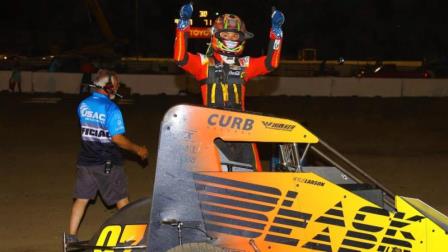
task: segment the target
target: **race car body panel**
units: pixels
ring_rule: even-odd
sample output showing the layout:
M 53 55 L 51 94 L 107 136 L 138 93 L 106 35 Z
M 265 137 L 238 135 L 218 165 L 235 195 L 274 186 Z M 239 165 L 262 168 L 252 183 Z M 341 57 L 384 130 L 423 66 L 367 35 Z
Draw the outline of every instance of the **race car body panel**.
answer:
M 258 251 L 313 251 L 356 252 L 366 251 L 401 252 L 429 252 L 448 251 L 447 217 L 419 200 L 393 195 L 385 188 L 368 177 L 360 170 L 357 175 L 334 160 L 341 155 L 335 152 L 325 156 L 320 148 L 308 147 L 324 142 L 298 123 L 291 120 L 255 114 L 184 105 L 172 107 L 166 114 L 161 125 L 155 180 L 150 215 L 138 215 L 147 218 L 143 223 L 140 217 L 136 219 L 116 218 L 104 225 L 91 241 L 98 246 L 124 246 L 129 245 L 146 247 L 125 251 L 166 251 L 181 244 L 205 242 L 229 251 L 247 252 Z M 294 144 L 306 145 L 305 150 L 291 149 L 305 157 L 310 148 L 315 154 L 306 163 L 299 162 L 295 170 L 263 171 L 225 172 L 222 168 L 223 160 L 214 142 L 218 138 L 224 141 L 235 142 Z M 134 208 L 141 213 L 142 207 L 134 207 L 130 204 L 129 211 Z M 286 161 L 282 159 L 281 165 L 287 166 Z M 317 160 L 318 165 L 310 163 Z

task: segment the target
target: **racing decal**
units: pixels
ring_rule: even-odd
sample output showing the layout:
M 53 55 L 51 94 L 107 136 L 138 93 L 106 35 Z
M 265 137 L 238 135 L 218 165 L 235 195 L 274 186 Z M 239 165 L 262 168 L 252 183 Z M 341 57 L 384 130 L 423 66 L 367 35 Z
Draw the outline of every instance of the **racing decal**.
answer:
M 309 184 L 314 186 L 318 186 L 322 187 L 325 186 L 325 182 L 315 180 L 311 179 L 297 177 L 295 178 L 294 179 L 295 182 Z
M 281 44 L 281 40 L 279 39 L 275 39 L 273 47 L 274 50 L 278 50 L 279 49 Z
M 325 229 L 320 232 L 320 233 L 313 237 L 311 241 L 307 242 L 303 247 L 304 248 L 312 249 L 313 250 L 324 251 L 328 252 L 332 251 L 331 244 L 331 238 L 329 233 L 329 229 L 327 226 Z M 343 251 L 341 248 L 339 251 Z
M 276 216 L 271 225 L 268 224 L 268 217 L 264 214 L 273 211 L 278 203 L 281 192 L 276 188 L 215 177 L 202 174 L 195 174 L 196 188 L 198 190 L 207 230 L 213 232 L 222 233 L 250 238 L 255 238 L 260 237 L 265 229 L 270 230 L 264 237 L 265 241 L 287 245 L 296 246 L 300 240 L 282 236 L 278 234 L 290 234 L 293 228 L 305 228 L 312 215 L 292 210 L 283 207 L 278 209 Z M 288 191 L 285 197 L 288 201 L 293 200 L 298 196 L 297 192 L 292 191 Z
M 96 242 L 95 246 L 106 246 L 108 247 L 130 245 L 138 245 L 143 238 L 148 224 L 133 224 L 131 225 L 125 225 L 124 227 L 120 225 L 111 225 L 104 227 Z M 112 252 L 113 250 L 94 249 L 94 252 Z M 122 252 L 132 252 L 128 249 Z
M 411 232 L 404 228 L 424 218 L 418 215 L 407 216 L 403 213 L 390 213 L 385 209 L 369 205 L 363 205 L 355 209 L 345 199 L 344 195 L 318 215 L 305 209 L 313 210 L 313 205 L 303 206 L 304 202 L 298 203 L 301 208 L 294 207 L 294 202 L 301 199 L 299 191 L 293 190 L 282 191 L 280 187 L 276 187 L 196 173 L 194 176 L 195 184 L 204 218 L 206 229 L 219 237 L 221 235 L 262 240 L 272 245 L 276 244 L 293 248 L 301 248 L 322 251 L 354 252 L 369 251 L 390 251 L 398 249 L 404 252 L 413 250 L 413 243 L 416 239 Z M 311 188 L 324 188 L 328 183 L 315 179 L 303 177 L 301 181 Z M 303 235 L 305 231 L 312 234 L 308 239 Z M 296 174 L 291 180 L 296 182 Z
M 319 141 L 317 137 L 297 123 L 291 120 L 278 118 L 272 118 L 255 114 L 245 114 L 228 110 L 218 110 L 209 108 L 193 107 L 183 107 L 186 105 L 181 105 L 175 109 L 178 115 L 184 114 L 189 115 L 194 114 L 194 117 L 188 116 L 184 116 L 187 127 L 201 133 L 195 136 L 195 141 L 200 141 L 205 144 L 209 139 L 213 142 L 215 138 L 220 137 L 228 142 L 238 138 L 239 141 L 250 142 L 258 141 L 263 142 L 288 142 L 315 143 Z M 294 129 L 290 131 L 269 129 L 263 126 L 262 121 L 280 123 L 294 126 Z M 210 157 L 215 154 L 212 148 L 210 152 L 203 148 L 198 159 L 203 159 L 205 163 L 209 163 Z M 205 90 L 206 96 L 202 96 L 206 102 L 210 103 L 211 90 Z M 210 164 L 206 167 L 200 169 L 215 169 L 221 171 L 221 166 L 212 168 Z M 207 89 L 211 89 L 211 86 L 204 85 L 200 88 Z M 242 90 L 239 86 L 238 94 L 242 96 Z M 229 93 L 233 93 L 232 91 L 233 87 L 229 85 Z M 239 102 L 242 103 L 242 97 L 239 96 Z
M 295 125 L 291 125 L 282 123 L 278 123 L 267 121 L 262 121 L 263 126 L 266 128 L 275 130 L 292 131 L 295 127 Z
M 198 53 L 198 54 L 200 57 L 200 59 L 201 65 L 205 65 L 209 63 L 209 59 L 206 55 Z
M 339 202 L 332 208 L 325 212 L 326 213 L 318 218 L 317 218 L 316 222 L 345 227 L 344 218 L 343 219 L 344 216 L 342 210 L 342 206 L 341 202 Z
M 193 177 L 197 180 L 205 180 L 203 181 L 224 185 L 238 187 L 245 189 L 252 190 L 276 196 L 280 196 L 282 192 L 278 189 L 274 187 L 265 186 L 261 185 L 243 182 L 242 181 L 232 180 L 224 178 L 205 175 L 203 174 L 195 173 Z
M 246 56 L 244 57 L 238 58 L 239 64 L 240 66 L 244 67 L 248 67 L 249 65 L 250 60 L 250 56 Z
M 224 128 L 234 129 L 239 130 L 249 131 L 253 129 L 254 121 L 253 119 L 247 118 L 243 118 L 235 116 L 231 116 L 222 114 L 211 114 L 208 118 L 207 123 L 208 121 L 208 125 L 213 126 L 218 126 Z
M 241 70 L 229 70 L 228 75 L 231 76 L 235 76 L 239 77 L 241 74 Z
M 422 219 L 422 216 L 411 216 L 407 220 L 403 220 L 405 214 L 401 213 L 397 213 L 391 218 L 389 212 L 381 208 L 369 206 L 363 206 L 357 210 L 354 220 L 347 223 L 344 220 L 344 216 L 342 203 L 340 202 L 325 212 L 325 214 L 317 218 L 316 222 L 329 224 L 327 228 L 323 232 L 329 232 L 328 227 L 336 227 L 338 226 L 347 228 L 343 239 L 338 251 L 363 251 L 373 249 L 378 245 L 378 251 L 388 251 L 394 249 L 401 249 L 398 251 L 411 251 L 412 247 L 411 241 L 415 240 L 412 234 L 404 230 L 397 230 Z M 303 248 L 315 249 L 325 251 L 332 251 L 330 239 L 322 236 L 318 235 L 304 245 Z M 384 225 L 374 225 L 381 222 Z M 331 232 L 330 234 L 328 238 L 331 238 Z M 386 233 L 382 232 L 387 229 Z
M 118 242 L 119 237 L 121 233 L 122 227 L 119 225 L 109 225 L 111 226 L 106 226 L 102 231 L 96 243 L 97 246 L 116 246 Z M 100 252 L 105 251 L 110 252 L 113 250 L 103 250 L 95 249 L 94 252 Z
M 284 208 L 280 208 L 277 213 L 273 221 L 276 224 L 280 224 L 289 228 L 284 228 L 287 233 L 290 234 L 293 228 L 306 228 L 310 219 L 311 219 L 312 215 L 307 213 L 299 212 L 301 211 L 289 210 Z M 299 239 L 291 238 L 293 237 L 288 237 L 280 236 L 272 234 L 267 234 L 264 241 L 268 241 L 292 246 L 297 246 Z M 274 231 L 276 226 L 273 225 Z

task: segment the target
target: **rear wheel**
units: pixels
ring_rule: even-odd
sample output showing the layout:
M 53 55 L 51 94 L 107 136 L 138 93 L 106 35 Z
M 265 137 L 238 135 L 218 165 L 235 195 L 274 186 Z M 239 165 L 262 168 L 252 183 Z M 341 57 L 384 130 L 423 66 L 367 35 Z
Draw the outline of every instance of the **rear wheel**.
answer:
M 224 252 L 224 250 L 220 248 L 207 243 L 187 243 L 189 244 L 185 244 L 177 246 L 167 251 L 168 252 Z

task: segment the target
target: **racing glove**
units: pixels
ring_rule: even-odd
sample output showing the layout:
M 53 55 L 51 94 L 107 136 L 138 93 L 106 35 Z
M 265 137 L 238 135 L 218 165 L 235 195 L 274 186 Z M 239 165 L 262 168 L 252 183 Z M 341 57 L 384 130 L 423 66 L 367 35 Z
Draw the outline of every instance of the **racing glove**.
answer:
M 189 21 L 192 15 L 193 10 L 193 6 L 192 3 L 188 3 L 188 4 L 183 5 L 180 10 L 179 13 L 180 18 L 178 24 L 177 23 L 177 28 L 181 30 L 185 30 L 188 26 L 189 28 L 190 23 Z
M 275 10 L 272 12 L 271 19 L 272 23 L 271 30 L 275 38 L 279 39 L 283 37 L 283 35 L 282 26 L 285 20 L 285 16 L 284 15 L 281 11 L 277 10 Z

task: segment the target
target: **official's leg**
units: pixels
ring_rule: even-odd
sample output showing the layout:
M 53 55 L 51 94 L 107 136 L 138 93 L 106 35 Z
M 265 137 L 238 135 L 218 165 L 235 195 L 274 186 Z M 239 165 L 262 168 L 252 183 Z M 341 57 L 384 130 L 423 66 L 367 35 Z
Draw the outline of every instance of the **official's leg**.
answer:
M 95 182 L 94 178 L 91 174 L 90 170 L 94 167 L 90 167 L 77 165 L 77 175 L 73 197 L 75 200 L 73 204 L 70 218 L 69 229 L 69 235 L 76 235 L 83 217 L 89 200 L 94 199 L 96 195 L 98 189 Z
M 121 209 L 122 208 L 128 204 L 129 204 L 129 200 L 126 196 L 126 198 L 119 200 L 116 204 L 117 209 Z
M 13 93 L 15 89 L 15 81 L 11 78 L 9 81 L 9 88 L 10 92 L 12 92 Z
M 84 215 L 89 199 L 75 199 L 74 203 L 73 203 L 69 227 L 69 234 L 72 235 L 76 235 L 79 228 L 80 223 Z

